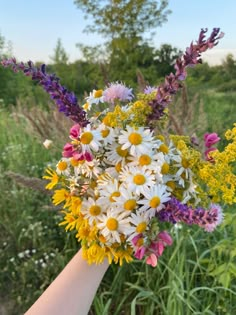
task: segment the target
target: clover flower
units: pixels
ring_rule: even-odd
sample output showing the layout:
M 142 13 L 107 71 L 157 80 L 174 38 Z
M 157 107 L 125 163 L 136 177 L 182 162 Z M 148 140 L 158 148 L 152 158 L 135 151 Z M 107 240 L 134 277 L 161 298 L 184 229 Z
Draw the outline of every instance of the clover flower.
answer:
M 133 97 L 132 90 L 132 89 L 127 88 L 124 84 L 116 82 L 117 83 L 110 83 L 103 93 L 103 98 L 104 102 L 106 102 L 114 104 L 116 100 L 123 102 L 127 101 L 131 101 Z

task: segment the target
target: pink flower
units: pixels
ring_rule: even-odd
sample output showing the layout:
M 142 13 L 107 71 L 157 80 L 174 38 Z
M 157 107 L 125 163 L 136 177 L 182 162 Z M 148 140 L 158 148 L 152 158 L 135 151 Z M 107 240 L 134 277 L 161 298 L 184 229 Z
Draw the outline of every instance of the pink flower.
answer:
M 218 137 L 217 133 L 206 133 L 204 136 L 205 146 L 209 148 L 214 144 L 218 142 L 219 140 L 220 142 L 220 137 Z
M 109 102 L 113 104 L 114 104 L 115 100 L 126 101 L 131 101 L 133 97 L 132 91 L 133 90 L 126 87 L 126 86 L 122 84 L 117 82 L 118 83 L 112 83 L 105 89 L 103 94 L 104 100 L 105 102 Z
M 172 238 L 171 237 L 166 231 L 163 231 L 158 234 L 158 238 L 163 241 L 165 245 L 167 245 L 171 246 L 173 242 Z
M 87 162 L 91 162 L 93 159 L 93 157 L 91 153 L 87 151 L 84 152 L 84 153 L 76 151 L 76 152 L 73 153 L 73 158 L 78 161 L 86 160 Z
M 134 246 L 137 246 L 137 244 L 140 238 L 142 238 L 142 234 L 138 234 L 134 237 L 133 238 L 131 241 Z
M 80 126 L 81 125 L 77 124 L 73 126 L 72 127 L 70 130 L 70 135 L 72 139 L 78 139 L 78 138 L 80 135 L 80 129 L 81 131 Z
M 166 231 L 161 231 L 157 236 L 156 241 L 152 241 L 151 244 L 148 249 L 149 253 L 149 255 L 146 260 L 146 263 L 153 266 L 154 268 L 157 264 L 157 262 L 158 258 L 162 255 L 164 250 L 166 246 L 168 246 L 172 245 L 173 241 L 171 237 Z
M 141 260 L 144 256 L 146 252 L 146 248 L 143 246 L 140 247 L 136 250 L 134 255 L 137 259 Z
M 163 242 L 159 241 L 155 242 L 151 242 L 153 243 L 151 244 L 150 247 L 155 253 L 158 257 L 161 256 L 164 250 L 164 246 Z
M 212 217 L 213 221 L 212 223 L 207 223 L 204 225 L 203 226 L 204 230 L 208 232 L 213 232 L 217 226 L 221 224 L 223 220 L 223 212 L 221 207 L 217 204 L 211 204 L 211 206 L 208 212 L 208 214 Z
M 204 152 L 205 158 L 206 160 L 210 162 L 214 162 L 214 161 L 213 157 L 208 153 L 210 153 L 216 150 L 217 150 L 217 149 L 213 147 L 214 148 L 210 148 L 208 149 Z
M 146 262 L 147 264 L 153 266 L 151 267 L 156 267 L 157 263 L 157 259 L 158 259 L 156 255 L 153 253 L 152 253 L 147 257 Z
M 84 153 L 84 157 L 87 162 L 91 162 L 93 160 L 93 156 L 90 152 L 86 151 Z
M 74 148 L 72 144 L 68 143 L 67 142 L 63 149 L 63 154 L 62 152 L 63 157 L 64 157 L 68 158 L 73 156 L 74 150 Z

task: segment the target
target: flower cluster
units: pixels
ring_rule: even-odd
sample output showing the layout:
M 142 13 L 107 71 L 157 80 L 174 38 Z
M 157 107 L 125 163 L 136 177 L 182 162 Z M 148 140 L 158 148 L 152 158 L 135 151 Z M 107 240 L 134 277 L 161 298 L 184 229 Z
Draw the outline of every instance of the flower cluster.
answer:
M 162 228 L 162 222 L 173 224 L 180 222 L 190 225 L 195 224 L 210 233 L 222 222 L 223 216 L 221 207 L 217 203 L 221 201 L 231 203 L 235 202 L 235 176 L 233 172 L 235 159 L 236 127 L 226 133 L 227 140 L 232 141 L 222 153 L 211 146 L 221 139 L 214 133 L 205 135 L 205 144 L 207 148 L 206 159 L 202 159 L 202 155 L 193 145 L 193 140 L 186 136 L 172 135 L 164 136 L 158 131 L 168 118 L 167 106 L 171 101 L 172 96 L 181 88 L 181 82 L 186 76 L 186 68 L 201 62 L 200 54 L 206 50 L 213 47 L 223 35 L 215 28 L 209 38 L 205 40 L 206 30 L 202 30 L 196 44 L 192 43 L 183 56 L 176 61 L 176 73 L 166 77 L 165 82 L 158 87 L 147 87 L 135 96 L 132 89 L 120 82 L 110 83 L 103 89 L 92 91 L 86 99 L 83 107 L 76 106 L 76 97 L 59 84 L 56 78 L 47 74 L 44 67 L 36 71 L 30 62 L 27 67 L 12 60 L 2 63 L 17 70 L 23 70 L 26 74 L 38 79 L 40 83 L 51 96 L 62 111 L 75 122 L 69 133 L 69 141 L 64 146 L 61 158 L 54 169 L 49 168 L 44 178 L 50 181 L 45 188 L 54 190 L 53 201 L 55 205 L 63 204 L 64 219 L 61 223 L 67 231 L 76 230 L 76 237 L 82 246 L 84 258 L 90 263 L 101 263 L 105 258 L 116 263 L 131 262 L 134 258 L 145 259 L 147 263 L 155 267 L 166 246 L 172 245 L 172 239 L 169 233 Z

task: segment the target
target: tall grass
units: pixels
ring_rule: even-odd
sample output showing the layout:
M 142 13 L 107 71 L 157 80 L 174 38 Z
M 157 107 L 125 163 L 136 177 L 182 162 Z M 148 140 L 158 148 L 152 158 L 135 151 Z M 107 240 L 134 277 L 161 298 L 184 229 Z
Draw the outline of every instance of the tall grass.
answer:
M 46 165 L 60 158 L 60 146 L 67 141 L 65 129 L 70 127 L 59 118 L 37 109 L 25 111 L 23 107 L 19 107 L 10 113 L 2 110 L 0 122 L 0 186 L 1 190 L 0 207 L 0 293 L 1 311 L 11 315 L 23 313 L 37 298 L 52 281 L 78 249 L 79 245 L 73 236 L 65 233 L 63 229 L 58 227 L 61 215 L 51 207 L 50 199 L 46 194 L 21 186 L 7 176 L 7 172 L 11 171 L 30 177 L 42 177 Z M 114 265 L 110 266 L 96 295 L 90 314 L 102 315 L 111 314 L 118 315 L 123 314 L 154 315 L 182 315 L 199 314 L 219 315 L 223 314 L 230 315 L 236 314 L 236 271 L 234 270 L 236 253 L 232 254 L 236 235 L 235 226 L 236 221 L 234 214 L 229 214 L 226 219 L 226 223 L 213 234 L 208 234 L 196 228 L 181 226 L 173 227 L 172 232 L 174 243 L 171 248 L 167 248 L 164 254 L 160 259 L 155 269 L 139 261 L 121 267 Z M 226 112 L 231 111 L 231 101 L 227 103 L 227 96 L 220 100 L 217 94 L 215 98 L 207 96 L 203 99 L 210 128 L 214 127 L 210 123 L 212 116 L 217 114 L 213 104 L 224 104 Z M 51 138 L 57 144 L 52 151 L 48 151 L 42 147 L 43 138 Z M 219 109 L 220 120 L 229 123 L 229 116 L 223 117 L 221 109 Z

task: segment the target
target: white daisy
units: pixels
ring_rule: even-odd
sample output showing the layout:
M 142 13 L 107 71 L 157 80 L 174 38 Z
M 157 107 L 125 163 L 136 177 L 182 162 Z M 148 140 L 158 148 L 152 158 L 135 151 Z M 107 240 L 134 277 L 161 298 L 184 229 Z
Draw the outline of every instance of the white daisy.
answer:
M 80 138 L 82 149 L 83 152 L 88 151 L 90 151 L 90 149 L 94 150 L 96 153 L 101 145 L 101 143 L 102 137 L 99 130 L 93 129 L 92 130 L 90 125 L 89 125 L 85 127 L 81 133 Z
M 154 185 L 155 181 L 155 178 L 154 173 L 153 175 L 149 169 L 148 171 L 145 167 L 139 168 L 141 167 L 131 167 L 125 166 L 122 170 L 119 177 L 120 179 L 123 183 L 126 188 L 138 195 L 139 195 L 144 192 L 145 188 L 148 188 Z
M 105 125 L 104 124 L 100 124 L 98 128 L 99 132 L 100 131 L 104 145 L 111 144 L 115 141 L 115 137 L 117 136 L 118 132 L 115 128 L 112 128 Z
M 129 212 L 129 211 L 133 211 L 137 206 L 137 196 L 132 192 L 121 185 L 120 188 L 120 196 L 114 198 L 115 200 L 114 204 L 118 207 L 123 209 Z
M 164 207 L 164 203 L 168 201 L 170 198 L 170 192 L 168 192 L 167 187 L 168 186 L 158 184 L 148 189 L 145 189 L 143 193 L 144 197 L 144 198 L 138 201 L 138 204 L 142 205 L 144 205 L 139 208 L 139 211 L 145 213 L 145 217 L 146 216 L 150 219 L 155 216 L 155 214 L 159 211 Z
M 93 198 L 89 197 L 88 200 L 83 200 L 82 203 L 81 212 L 84 216 L 85 219 L 88 219 L 88 221 L 91 226 L 96 222 L 96 223 L 100 221 L 105 210 L 99 202 L 97 199 L 96 202 Z
M 110 204 L 115 202 L 116 201 L 115 198 L 120 196 L 121 194 L 119 190 L 119 184 L 118 180 L 114 179 L 113 179 L 109 181 L 108 180 L 107 185 L 98 186 L 100 196 L 98 200 L 106 208 L 110 206 Z
M 129 233 L 127 241 L 128 241 L 133 245 L 131 241 L 135 236 L 143 233 L 149 229 L 148 225 L 149 221 L 147 217 L 144 216 L 144 214 L 139 214 L 132 213 L 130 217 L 130 221 L 131 225 L 129 229 Z
M 121 130 L 121 134 L 118 138 L 118 142 L 122 145 L 122 149 L 124 150 L 129 148 L 130 152 L 131 155 L 136 156 L 140 155 L 141 154 L 145 154 L 150 151 L 153 147 L 156 147 L 159 140 L 154 140 L 152 132 L 148 129 L 144 129 L 144 127 L 135 128 L 128 126 L 127 127 L 127 131 L 123 130 Z
M 169 142 L 171 143 L 168 145 L 164 143 L 161 144 L 158 149 L 158 152 L 160 152 L 164 154 L 165 161 L 170 164 L 172 160 L 173 161 L 178 162 L 181 160 L 180 153 L 180 151 L 174 146 L 173 142 Z
M 111 209 L 108 209 L 106 214 L 103 214 L 100 220 L 100 223 L 97 224 L 97 227 L 101 230 L 101 234 L 105 237 L 108 243 L 108 244 L 117 243 L 115 242 L 121 243 L 120 236 L 122 234 L 127 235 L 127 231 L 128 233 L 130 226 L 130 222 L 129 224 L 130 219 L 131 218 L 127 217 L 127 213 L 125 212 L 120 213 L 117 209 L 113 208 L 109 208 Z
M 182 157 L 180 162 L 174 165 L 175 167 L 179 168 L 175 175 L 175 179 L 178 183 L 180 185 L 183 187 L 185 187 L 185 180 L 189 180 L 190 181 L 193 175 L 193 173 L 189 167 L 189 163 L 186 159 Z
M 56 169 L 56 171 L 58 175 L 62 175 L 69 176 L 70 174 L 70 168 L 71 162 L 70 164 L 70 159 L 66 158 L 62 158 L 57 164 Z
M 187 203 L 191 198 L 195 199 L 195 206 L 200 202 L 200 198 L 197 197 L 198 191 L 196 190 L 197 186 L 192 180 L 192 178 L 191 179 L 190 177 L 189 186 L 185 191 L 184 189 L 183 196 L 183 200 L 181 201 L 183 204 Z
M 93 92 L 90 92 L 89 98 L 88 96 L 86 99 L 86 100 L 89 105 L 87 109 L 91 109 L 90 108 L 92 104 L 96 104 L 96 106 L 99 102 L 103 102 L 103 90 L 93 90 Z
M 78 166 L 74 168 L 75 172 L 76 175 L 83 174 L 81 175 L 85 175 L 85 177 L 91 178 L 95 176 L 97 178 L 102 171 L 103 170 L 99 167 L 100 165 L 100 161 L 96 159 L 91 160 L 93 161 L 87 161 L 85 160 L 79 161 Z
M 122 145 L 119 144 L 115 142 L 110 145 L 108 145 L 106 154 L 107 160 L 113 164 L 114 165 L 120 162 L 122 162 L 123 165 L 127 159 L 129 155 L 128 149 L 122 149 Z

